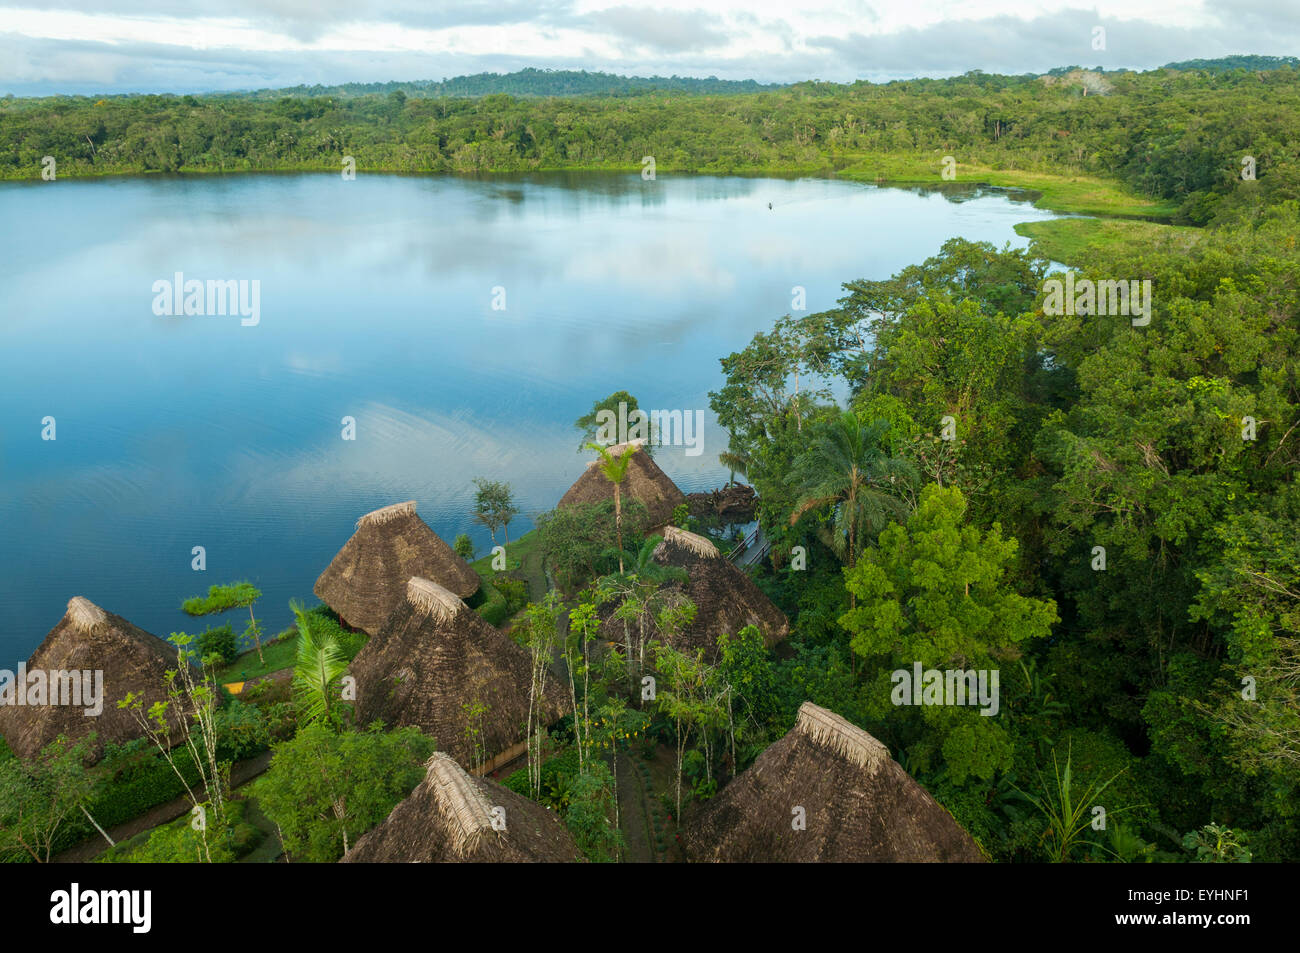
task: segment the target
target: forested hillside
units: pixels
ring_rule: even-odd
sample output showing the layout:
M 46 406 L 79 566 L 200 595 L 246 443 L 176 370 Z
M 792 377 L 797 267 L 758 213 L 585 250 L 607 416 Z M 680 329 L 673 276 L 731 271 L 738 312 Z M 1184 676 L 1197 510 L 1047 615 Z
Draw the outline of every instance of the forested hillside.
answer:
M 271 101 L 223 96 L 63 97 L 4 101 L 0 107 L 0 176 L 38 178 L 44 156 L 54 156 L 61 176 L 141 172 L 340 169 L 343 156 L 354 156 L 358 171 L 502 172 L 553 169 L 639 168 L 644 156 L 653 156 L 660 172 L 841 172 L 870 178 L 896 167 L 936 180 L 945 154 L 961 166 L 1103 177 L 1179 208 L 1178 221 L 1204 224 L 1239 180 L 1244 156 L 1254 157 L 1259 191 L 1267 202 L 1300 196 L 1296 118 L 1300 113 L 1300 72 L 1287 68 L 1268 71 L 1109 73 L 1103 75 L 1073 71 L 1043 78 L 972 74 L 949 80 L 914 80 L 883 85 L 804 83 L 778 90 L 726 96 L 657 92 L 631 97 L 517 98 L 500 93 L 478 98 L 411 97 L 398 88 L 384 95 L 284 96 Z
M 1155 304 L 1148 326 L 1124 317 L 1052 316 L 1043 304 L 1047 262 L 1029 253 L 952 239 L 936 256 L 887 280 L 849 282 L 839 308 L 783 320 L 722 362 L 727 382 L 711 399 L 733 440 L 726 461 L 755 485 L 779 570 L 769 588 L 795 622 L 796 657 L 774 681 L 867 727 L 999 859 L 1082 859 L 1090 849 L 1066 846 L 1066 824 L 1052 824 L 1051 841 L 1037 840 L 1045 809 L 1101 802 L 1113 818 L 1104 848 L 1091 848 L 1092 859 L 1174 859 L 1223 827 L 1213 858 L 1298 859 L 1300 589 L 1297 317 L 1300 313 L 1300 204 L 1291 201 L 1202 230 L 1195 242 L 1173 235 L 1099 247 L 1080 256 L 1077 279 L 1149 278 Z M 891 704 L 890 675 L 915 663 L 941 667 L 957 659 L 963 669 L 1001 669 L 1003 700 L 1000 718 L 944 707 L 914 709 Z M 846 385 L 853 394 L 847 416 L 812 380 Z M 806 571 L 790 566 L 795 546 L 810 547 Z M 1104 797 L 1090 787 L 1111 780 Z

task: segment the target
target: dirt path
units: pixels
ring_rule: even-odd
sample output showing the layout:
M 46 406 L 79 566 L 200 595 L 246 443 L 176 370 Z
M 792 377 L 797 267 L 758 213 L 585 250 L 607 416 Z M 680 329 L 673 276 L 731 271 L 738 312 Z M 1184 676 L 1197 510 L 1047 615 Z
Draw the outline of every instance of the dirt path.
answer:
M 108 831 L 109 835 L 116 843 L 120 843 L 142 832 L 164 824 L 190 811 L 192 806 L 188 798 L 183 795 L 173 800 L 156 806 L 145 813 Z M 109 845 L 100 835 L 96 834 L 91 838 L 54 856 L 52 863 L 88 863 L 107 850 Z M 235 764 L 231 769 L 230 782 L 232 789 L 242 785 L 263 773 L 270 764 L 273 753 L 269 750 L 257 756 Z
M 652 863 L 657 861 L 650 817 L 650 809 L 644 785 L 633 759 L 620 752 L 617 756 L 620 824 L 625 842 L 623 862 L 632 863 Z

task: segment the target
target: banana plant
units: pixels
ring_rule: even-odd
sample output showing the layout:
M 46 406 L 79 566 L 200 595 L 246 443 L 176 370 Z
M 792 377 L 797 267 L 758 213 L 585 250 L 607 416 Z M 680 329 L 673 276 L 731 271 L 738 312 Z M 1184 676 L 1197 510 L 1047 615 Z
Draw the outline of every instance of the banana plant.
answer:
M 306 725 L 320 722 L 333 723 L 335 714 L 331 707 L 331 699 L 336 693 L 336 684 L 347 668 L 347 661 L 334 634 L 317 632 L 314 616 L 305 611 L 301 603 L 291 602 L 291 606 L 296 618 L 299 636 L 293 682 L 293 688 L 298 707 L 300 723 Z

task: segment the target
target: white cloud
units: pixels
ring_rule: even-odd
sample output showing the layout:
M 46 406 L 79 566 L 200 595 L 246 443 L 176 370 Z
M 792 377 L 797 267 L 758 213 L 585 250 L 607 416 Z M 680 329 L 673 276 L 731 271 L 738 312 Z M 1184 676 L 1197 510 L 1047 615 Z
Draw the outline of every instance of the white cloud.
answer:
M 1170 60 L 1248 52 L 1280 55 L 1294 52 L 1300 37 L 1300 14 L 1291 0 L 1269 0 L 1240 9 L 1224 0 L 1104 0 L 1086 7 L 1082 0 L 1040 0 L 1030 8 L 1021 0 L 915 0 L 906 4 L 878 2 L 807 4 L 746 0 L 459 0 L 436 4 L 405 0 L 370 3 L 345 0 L 230 0 L 210 7 L 171 0 L 51 0 L 58 8 L 0 7 L 0 92 L 190 91 L 341 82 L 428 79 L 479 71 L 507 71 L 526 66 L 593 69 L 630 74 L 714 75 L 765 81 L 883 79 L 914 75 L 952 75 L 974 68 L 1027 73 L 1062 65 L 1151 68 Z M 1091 27 L 1107 27 L 1107 50 L 1091 50 Z

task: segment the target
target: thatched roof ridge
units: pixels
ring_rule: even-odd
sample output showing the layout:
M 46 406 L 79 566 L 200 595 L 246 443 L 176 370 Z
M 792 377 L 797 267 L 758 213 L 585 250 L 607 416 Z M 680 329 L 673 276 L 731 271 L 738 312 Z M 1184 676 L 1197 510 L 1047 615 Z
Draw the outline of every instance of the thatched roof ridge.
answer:
M 80 691 L 93 690 L 95 681 L 103 678 L 99 715 L 86 715 L 87 704 L 0 704 L 0 733 L 17 756 L 30 760 L 62 733 L 73 744 L 93 731 L 97 735 L 88 758 L 93 762 L 101 758 L 107 742 L 121 744 L 144 735 L 131 713 L 118 708 L 116 703 L 132 692 L 141 695 L 145 712 L 156 702 L 167 701 L 165 673 L 179 667 L 177 648 L 78 595 L 68 601 L 66 612 L 25 664 L 28 675 L 38 671 L 46 673 L 51 692 L 46 701 L 53 702 L 53 680 L 47 673 L 91 673 L 91 686 L 81 677 Z M 14 695 L 28 686 L 11 682 L 7 692 Z
M 985 859 L 977 844 L 941 805 L 894 760 L 879 741 L 834 713 L 807 702 L 801 708 L 795 727 L 763 752 L 750 768 L 735 778 L 702 808 L 682 831 L 682 844 L 687 860 L 733 862 L 980 862 Z
M 413 576 L 408 582 L 406 599 L 412 606 L 428 615 L 436 621 L 445 623 L 451 621 L 459 610 L 466 608 L 465 604 L 451 592 L 430 580 Z
M 479 575 L 418 516 L 414 500 L 379 508 L 366 514 L 357 521 L 355 532 L 316 581 L 313 591 L 347 623 L 374 636 L 397 604 L 406 598 L 408 581 L 412 576 L 429 579 L 461 599 L 469 598 L 480 586 Z
M 626 452 L 629 447 L 636 447 L 639 451 L 646 445 L 647 441 L 643 438 L 634 438 L 622 443 L 615 444 L 607 446 L 606 450 L 609 455 L 616 459 L 620 457 Z M 586 467 L 589 470 L 600 465 L 603 461 L 603 457 L 599 456 L 587 462 Z
M 828 747 L 837 755 L 873 774 L 890 758 L 888 749 L 870 734 L 835 713 L 806 701 L 799 708 L 795 729 L 817 743 Z
M 449 756 L 436 751 L 426 764 L 426 777 L 424 783 L 433 794 L 452 833 L 450 847 L 457 856 L 463 856 L 479 848 L 483 837 L 493 834 L 490 804 L 468 774 Z
M 676 507 L 686 502 L 685 494 L 680 490 L 644 449 L 644 440 L 631 440 L 608 449 L 619 455 L 629 446 L 637 446 L 639 451 L 632 454 L 621 490 L 623 501 L 635 500 L 645 505 L 651 527 L 664 526 L 669 522 Z M 595 503 L 613 499 L 613 484 L 599 468 L 600 458 L 587 462 L 583 473 L 566 492 L 557 505 L 561 507 Z
M 698 556 L 706 558 L 719 558 L 721 554 L 717 547 L 711 540 L 680 528 L 672 526 L 666 526 L 663 531 L 664 535 L 662 546 L 670 546 L 681 547 Z
M 380 525 L 407 515 L 415 515 L 417 511 L 417 501 L 406 501 L 379 508 L 364 515 L 358 519 L 356 525 L 358 529 L 365 525 Z
M 490 760 L 524 741 L 533 665 L 528 651 L 467 607 L 451 593 L 427 579 L 413 578 L 407 582 L 406 595 L 353 661 L 349 669 L 356 680 L 356 714 L 361 725 L 380 720 L 390 726 L 414 725 L 433 737 L 441 749 L 463 763 Z M 567 693 L 552 674 L 540 700 L 542 720 L 547 724 L 560 718 L 569 707 Z M 472 716 L 467 708 L 484 705 L 486 710 Z
M 342 860 L 346 863 L 443 862 L 487 863 L 516 862 L 576 862 L 583 858 L 565 825 L 556 813 L 487 779 L 473 777 L 448 755 L 439 751 L 426 764 L 426 777 L 377 827 L 362 836 Z M 505 827 L 501 831 L 492 826 L 492 812 L 498 808 Z
M 107 615 L 103 609 L 84 597 L 76 596 L 69 600 L 67 607 L 67 617 L 72 628 L 83 633 L 92 633 L 107 623 Z
M 660 566 L 678 568 L 686 574 L 685 582 L 670 582 L 665 588 L 678 590 L 696 606 L 695 620 L 682 633 L 666 636 L 652 626 L 654 635 L 679 650 L 691 652 L 702 648 L 709 659 L 716 659 L 718 638 L 723 635 L 733 636 L 749 624 L 761 630 L 766 646 L 771 647 L 789 636 L 789 620 L 747 574 L 727 559 L 711 541 L 693 533 L 670 526 L 663 529 L 664 540 L 654 549 L 653 559 Z M 603 634 L 608 639 L 621 640 L 622 624 L 613 620 L 614 606 L 601 611 Z

